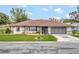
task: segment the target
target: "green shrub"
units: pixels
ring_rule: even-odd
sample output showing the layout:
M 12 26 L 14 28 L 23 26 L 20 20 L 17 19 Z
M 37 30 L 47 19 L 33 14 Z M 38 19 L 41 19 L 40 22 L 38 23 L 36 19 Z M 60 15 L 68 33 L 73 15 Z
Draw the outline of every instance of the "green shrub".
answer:
M 6 33 L 11 33 L 11 31 L 8 27 L 5 32 Z
M 77 33 L 78 35 L 79 33 L 79 32 Z
M 35 39 L 40 41 L 43 40 L 44 40 L 44 38 L 40 36 L 36 36 L 38 37 L 35 37 Z
M 35 32 L 38 34 L 40 34 L 40 31 Z
M 72 33 L 75 34 L 76 34 L 76 30 L 73 30 Z

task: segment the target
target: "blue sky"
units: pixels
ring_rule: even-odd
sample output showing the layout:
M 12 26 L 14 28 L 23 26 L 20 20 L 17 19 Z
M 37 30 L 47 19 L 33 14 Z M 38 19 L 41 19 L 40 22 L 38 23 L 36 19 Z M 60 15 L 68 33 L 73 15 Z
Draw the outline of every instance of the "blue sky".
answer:
M 28 14 L 28 17 L 32 19 L 44 19 L 47 18 L 45 19 L 50 18 L 54 18 L 52 17 L 60 19 L 61 18 L 69 18 L 68 14 L 73 11 L 75 11 L 77 6 L 75 5 L 0 5 L 0 12 L 3 12 L 9 15 L 10 15 L 10 10 L 13 8 L 18 8 L 16 7 L 20 8 L 24 8 Z

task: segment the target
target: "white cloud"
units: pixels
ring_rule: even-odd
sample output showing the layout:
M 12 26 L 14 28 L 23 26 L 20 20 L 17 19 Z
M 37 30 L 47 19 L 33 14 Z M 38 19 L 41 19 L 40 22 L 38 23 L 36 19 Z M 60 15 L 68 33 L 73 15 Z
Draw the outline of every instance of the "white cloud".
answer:
M 48 11 L 48 9 L 46 8 L 42 8 L 43 11 Z
M 17 8 L 27 8 L 27 5 L 16 5 Z
M 55 19 L 61 19 L 61 17 L 54 16 Z
M 63 10 L 60 8 L 58 8 L 54 10 L 55 12 L 59 13 L 63 13 Z
M 49 11 L 53 9 L 53 7 L 51 6 L 49 6 L 41 9 L 44 11 Z
M 28 13 L 27 11 L 28 15 L 32 15 L 33 13 L 28 11 Z
M 70 17 L 67 13 L 66 18 L 68 18 L 69 20 Z

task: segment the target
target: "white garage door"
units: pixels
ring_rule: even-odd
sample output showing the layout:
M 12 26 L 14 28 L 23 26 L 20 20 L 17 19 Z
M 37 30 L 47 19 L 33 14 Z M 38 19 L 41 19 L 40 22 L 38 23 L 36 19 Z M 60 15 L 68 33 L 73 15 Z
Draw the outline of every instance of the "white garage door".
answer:
M 51 30 L 51 34 L 66 34 L 66 27 L 52 27 Z

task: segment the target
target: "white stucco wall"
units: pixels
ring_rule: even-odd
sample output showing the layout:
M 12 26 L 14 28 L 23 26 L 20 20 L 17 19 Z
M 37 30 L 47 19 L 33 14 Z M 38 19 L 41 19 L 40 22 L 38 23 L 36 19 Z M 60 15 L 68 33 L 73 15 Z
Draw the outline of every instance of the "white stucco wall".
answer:
M 21 31 L 17 31 L 17 29 L 18 27 L 12 27 L 11 28 L 11 29 L 14 35 L 15 34 L 19 34 L 26 33 L 24 34 L 36 33 L 36 31 L 29 31 L 29 27 L 20 27 L 19 26 L 20 30 Z M 71 27 L 67 27 L 66 30 L 67 30 L 67 34 L 71 34 L 72 30 Z M 48 27 L 48 34 L 51 34 L 51 27 Z M 41 27 L 36 28 L 38 29 L 38 32 L 40 29 L 40 34 L 42 33 L 41 29 L 42 31 Z
M 11 26 L 11 30 L 13 34 L 19 34 L 26 33 L 24 34 L 36 33 L 36 31 L 29 31 L 29 27 L 20 27 L 19 26 L 20 30 L 21 31 L 17 31 L 17 29 L 18 27 L 12 27 Z M 39 31 L 39 26 L 38 29 Z
M 48 27 L 48 34 L 51 34 L 51 27 Z
M 72 34 L 72 28 L 71 27 L 67 27 L 67 34 Z
M 24 27 L 20 27 L 19 26 L 20 30 L 21 31 L 17 31 L 17 29 L 18 27 L 12 27 L 11 28 L 11 32 L 12 30 L 13 34 L 20 34 L 24 33 Z

